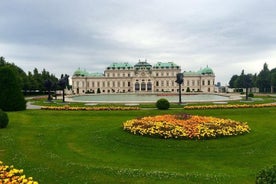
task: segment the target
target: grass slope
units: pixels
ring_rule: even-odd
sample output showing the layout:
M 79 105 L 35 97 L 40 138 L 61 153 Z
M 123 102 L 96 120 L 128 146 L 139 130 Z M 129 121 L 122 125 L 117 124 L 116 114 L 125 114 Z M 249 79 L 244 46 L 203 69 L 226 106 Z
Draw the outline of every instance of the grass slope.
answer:
M 254 183 L 256 174 L 259 170 L 276 163 L 276 121 L 276 107 L 259 109 L 232 109 L 195 111 L 173 110 L 165 111 L 151 110 L 129 111 L 106 111 L 102 112 L 82 111 L 77 112 L 29 110 L 21 112 L 9 112 L 10 123 L 6 129 L 0 129 L 0 159 L 9 165 L 13 164 L 17 168 L 23 168 L 26 176 L 32 176 L 41 183 L 162 183 Z M 251 133 L 241 136 L 224 138 L 213 140 L 167 140 L 133 135 L 122 130 L 122 121 L 143 116 L 168 113 L 179 113 L 181 112 L 202 115 L 209 115 L 217 117 L 228 118 L 247 122 L 252 129 Z

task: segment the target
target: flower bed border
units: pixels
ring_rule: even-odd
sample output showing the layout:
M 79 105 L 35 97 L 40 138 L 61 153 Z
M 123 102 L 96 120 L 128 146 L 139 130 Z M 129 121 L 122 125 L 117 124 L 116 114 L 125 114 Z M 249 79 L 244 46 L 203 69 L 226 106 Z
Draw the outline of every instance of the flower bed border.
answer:
M 134 110 L 140 110 L 140 108 L 138 107 L 125 107 L 115 106 L 105 107 L 107 106 L 99 107 L 79 107 L 63 106 L 43 106 L 42 105 L 41 110 L 58 110 L 75 111 L 112 111 L 121 110 L 125 111 Z
M 185 106 L 184 109 L 189 110 L 194 110 L 201 109 L 199 110 L 206 109 L 227 109 L 244 108 L 261 108 L 272 107 L 276 107 L 276 103 L 271 103 L 273 104 L 238 104 L 234 105 L 230 104 L 224 105 L 201 105 L 189 106 Z

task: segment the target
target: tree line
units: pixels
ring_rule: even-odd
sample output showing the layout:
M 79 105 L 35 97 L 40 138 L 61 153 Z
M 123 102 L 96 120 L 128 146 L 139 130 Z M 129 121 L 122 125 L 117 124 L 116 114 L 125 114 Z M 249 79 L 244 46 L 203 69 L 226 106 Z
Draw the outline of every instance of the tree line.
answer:
M 230 80 L 229 83 L 229 87 L 232 88 L 244 88 L 247 90 L 250 88 L 255 87 L 259 88 L 259 92 L 264 93 L 274 93 L 276 90 L 276 68 L 269 70 L 267 63 L 264 63 L 263 68 L 257 75 L 257 73 L 253 74 L 245 74 L 244 70 L 243 69 L 240 75 L 233 75 Z
M 65 74 L 65 75 L 62 74 L 60 80 L 54 75 L 43 69 L 41 73 L 39 72 L 37 68 L 27 74 L 19 67 L 12 63 L 7 62 L 4 57 L 0 57 L 0 109 L 7 111 L 13 111 L 22 110 L 26 109 L 26 100 L 24 99 L 24 95 L 35 95 L 48 94 L 48 100 L 51 101 L 51 95 L 56 93 L 57 90 L 62 90 L 63 101 L 64 103 L 64 89 L 69 87 L 69 80 L 68 82 L 69 75 Z
M 7 62 L 4 57 L 0 57 L 0 67 L 7 66 L 14 72 L 18 81 L 21 90 L 23 91 L 24 95 L 44 94 L 48 92 L 49 88 L 49 82 L 48 85 L 45 83 L 50 81 L 51 84 L 50 89 L 54 91 L 57 90 L 62 90 L 62 86 L 58 85 L 60 79 L 59 79 L 53 74 L 52 74 L 44 69 L 43 69 L 40 73 L 36 67 L 32 72 L 30 71 L 26 74 L 21 68 L 12 63 Z M 63 78 L 64 74 L 60 77 Z

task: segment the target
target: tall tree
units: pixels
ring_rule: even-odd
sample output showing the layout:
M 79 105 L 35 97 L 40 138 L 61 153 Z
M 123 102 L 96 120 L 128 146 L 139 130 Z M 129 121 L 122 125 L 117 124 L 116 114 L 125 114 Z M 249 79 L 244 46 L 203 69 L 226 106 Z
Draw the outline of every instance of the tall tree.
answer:
M 266 92 L 264 93 L 270 92 L 271 88 L 271 82 L 270 75 L 270 71 L 269 71 L 267 63 L 264 63 L 263 68 L 258 75 L 257 82 L 257 87 L 259 88 L 260 92 Z
M 25 72 L 19 67 L 12 63 L 7 62 L 4 57 L 0 57 L 0 67 L 3 66 L 10 66 L 10 70 L 11 68 L 15 73 L 16 80 L 18 80 L 20 88 L 23 89 L 25 89 L 27 85 L 27 79 L 26 81 L 27 76 Z
M 242 83 L 242 87 L 246 89 L 246 100 L 248 100 L 248 89 L 253 87 L 253 82 L 252 78 L 253 80 L 253 75 L 249 74 L 246 75 L 245 74 L 243 78 L 242 81 L 243 79 Z
M 244 71 L 243 69 L 240 76 L 238 76 L 238 77 L 235 81 L 234 86 L 237 88 L 243 88 L 243 84 L 245 73 L 244 75 Z
M 253 77 L 255 77 L 251 74 L 246 74 L 245 75 L 244 70 L 242 70 L 241 75 L 237 77 L 237 78 L 234 83 L 236 83 L 233 85 L 237 88 L 240 88 L 244 89 L 245 87 L 246 100 L 248 100 L 248 92 L 249 88 L 252 88 L 253 86 Z
M 0 109 L 4 110 L 5 111 L 14 111 L 25 110 L 26 108 L 26 102 L 22 93 L 21 90 L 19 82 L 16 77 L 16 75 L 12 67 L 10 66 L 2 66 L 4 67 L 0 67 Z
M 235 87 L 235 82 L 238 78 L 240 76 L 236 75 L 233 75 L 230 80 L 229 83 L 229 87 L 231 88 L 235 88 L 236 86 Z
M 275 68 L 271 70 L 271 93 L 274 93 L 276 90 L 276 68 Z

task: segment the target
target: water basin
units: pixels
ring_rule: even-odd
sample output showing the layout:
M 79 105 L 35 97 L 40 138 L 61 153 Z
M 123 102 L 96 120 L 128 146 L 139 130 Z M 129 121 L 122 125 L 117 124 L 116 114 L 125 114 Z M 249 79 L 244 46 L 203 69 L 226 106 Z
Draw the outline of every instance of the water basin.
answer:
M 94 94 L 90 95 L 86 95 L 74 96 L 70 99 L 75 102 L 106 103 L 140 103 L 155 102 L 159 99 L 161 98 L 165 98 L 170 102 L 179 102 L 179 96 L 177 95 L 155 94 Z M 182 95 L 181 98 L 182 102 L 205 102 L 224 101 L 228 101 L 231 99 L 227 96 L 223 96 L 214 94 L 195 94 L 193 95 Z

